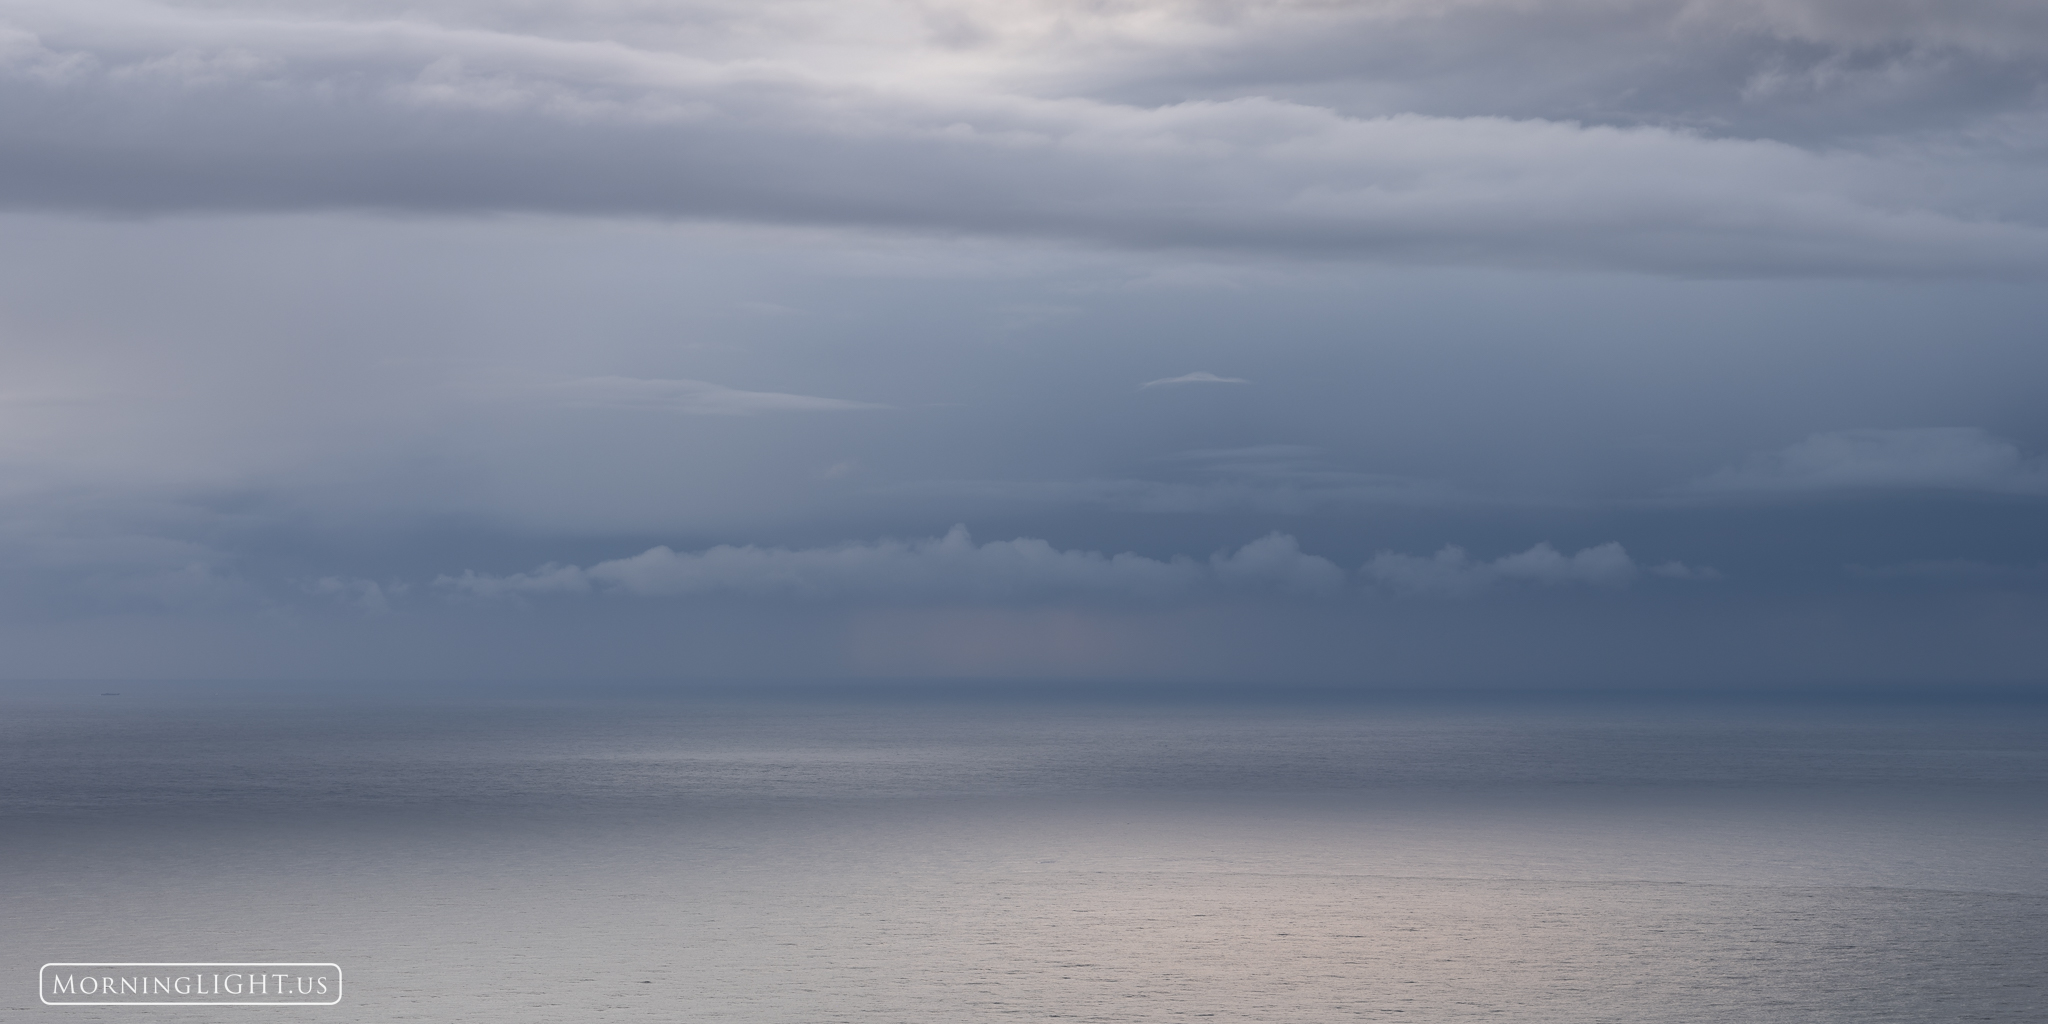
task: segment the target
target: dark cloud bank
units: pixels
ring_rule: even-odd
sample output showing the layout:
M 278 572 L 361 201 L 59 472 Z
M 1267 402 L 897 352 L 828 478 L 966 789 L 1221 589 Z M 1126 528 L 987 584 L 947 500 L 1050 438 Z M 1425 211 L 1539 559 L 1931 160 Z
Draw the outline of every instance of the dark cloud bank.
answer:
M 1745 274 L 2035 275 L 2048 255 L 2029 155 L 2046 141 L 2036 103 L 2048 35 L 2032 10 L 1985 4 L 1927 13 L 1820 4 L 1288 5 L 910 6 L 858 4 L 809 29 L 810 4 L 687 7 L 632 19 L 606 7 L 561 6 L 558 22 L 513 20 L 457 5 L 397 10 L 347 6 L 296 11 L 143 4 L 23 9 L 5 40 L 6 202 L 19 207 L 131 212 L 326 209 L 558 212 L 960 231 L 1292 254 Z

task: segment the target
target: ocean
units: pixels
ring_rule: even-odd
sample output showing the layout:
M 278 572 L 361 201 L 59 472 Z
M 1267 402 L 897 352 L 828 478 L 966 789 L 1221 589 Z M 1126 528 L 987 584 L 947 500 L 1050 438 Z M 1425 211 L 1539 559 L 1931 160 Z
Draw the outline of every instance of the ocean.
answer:
M 753 1022 L 1197 1021 L 1810 1022 L 2048 1021 L 2048 699 L 2015 693 L 1341 693 L 975 684 L 845 688 L 0 683 L 0 1007 L 8 1021 Z M 50 1007 L 37 996 L 41 964 L 84 962 L 334 962 L 346 975 L 335 1007 Z

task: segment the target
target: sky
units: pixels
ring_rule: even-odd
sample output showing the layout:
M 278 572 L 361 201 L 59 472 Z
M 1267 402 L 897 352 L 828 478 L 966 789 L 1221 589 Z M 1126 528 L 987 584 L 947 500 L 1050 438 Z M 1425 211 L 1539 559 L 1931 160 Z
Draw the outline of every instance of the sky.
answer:
M 0 14 L 0 673 L 17 679 L 1064 679 L 1334 686 L 1983 686 L 2048 680 L 2048 8 L 2031 0 L 1273 0 L 576 0 L 254 3 L 7 0 Z

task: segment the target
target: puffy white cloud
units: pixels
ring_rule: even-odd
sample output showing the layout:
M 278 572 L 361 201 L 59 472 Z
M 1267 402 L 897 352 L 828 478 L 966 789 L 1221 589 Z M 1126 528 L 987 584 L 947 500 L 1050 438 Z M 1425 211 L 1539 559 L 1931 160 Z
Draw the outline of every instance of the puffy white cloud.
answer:
M 1367 580 L 1399 590 L 1449 596 L 1470 596 L 1506 581 L 1524 581 L 1548 584 L 1585 584 L 1616 589 L 1630 585 L 1639 571 L 1620 543 L 1610 542 L 1565 555 L 1548 543 L 1540 543 L 1527 550 L 1490 561 L 1476 560 L 1461 547 L 1448 545 L 1429 558 L 1382 551 L 1360 570 Z
M 1276 587 L 1284 591 L 1301 594 L 1331 594 L 1342 590 L 1345 583 L 1344 572 L 1326 558 L 1302 553 L 1295 538 L 1276 532 L 1244 546 L 1233 554 L 1212 556 L 1208 565 L 1217 580 L 1226 584 L 1254 587 Z
M 1040 539 L 1024 538 L 978 544 L 958 525 L 943 537 L 798 549 L 721 545 L 699 552 L 677 552 L 665 546 L 587 567 L 550 565 L 530 573 L 496 576 L 473 573 L 439 578 L 435 585 L 451 592 L 486 598 L 613 592 L 643 597 L 737 597 L 914 602 L 937 601 L 1006 601 L 1097 597 L 1161 599 L 1243 590 L 1325 596 L 1343 590 L 1345 573 L 1329 560 L 1302 552 L 1294 538 L 1276 533 L 1202 562 L 1182 556 L 1161 560 L 1135 555 L 1059 549 Z
M 1728 492 L 1795 493 L 1853 489 L 1904 488 L 1963 490 L 2015 493 L 2048 493 L 2048 466 L 2037 459 L 2025 459 L 2016 444 L 1975 427 L 1864 429 L 1816 433 L 1777 452 L 1757 457 L 1742 466 L 1728 468 L 1695 482 L 1686 489 L 1698 492 Z

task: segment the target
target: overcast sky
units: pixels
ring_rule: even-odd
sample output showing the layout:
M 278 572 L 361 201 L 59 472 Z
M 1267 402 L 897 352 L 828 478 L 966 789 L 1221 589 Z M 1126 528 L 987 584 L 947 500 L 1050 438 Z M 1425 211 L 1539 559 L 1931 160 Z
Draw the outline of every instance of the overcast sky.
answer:
M 459 678 L 1133 678 L 1404 685 L 2000 684 L 2048 678 L 2048 6 L 2033 0 L 1218 0 L 427 0 L 270 4 L 10 0 L 0 7 L 0 639 L 10 677 Z

